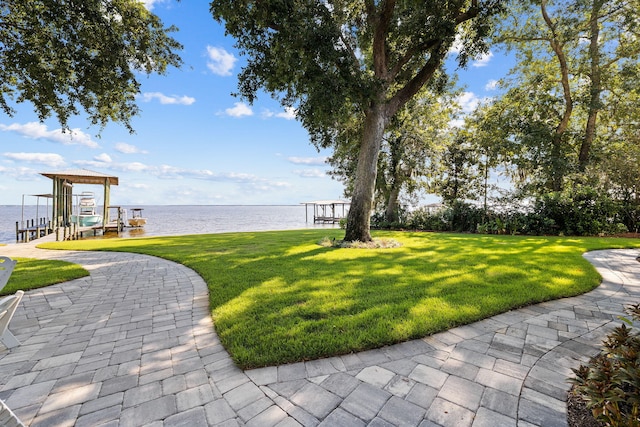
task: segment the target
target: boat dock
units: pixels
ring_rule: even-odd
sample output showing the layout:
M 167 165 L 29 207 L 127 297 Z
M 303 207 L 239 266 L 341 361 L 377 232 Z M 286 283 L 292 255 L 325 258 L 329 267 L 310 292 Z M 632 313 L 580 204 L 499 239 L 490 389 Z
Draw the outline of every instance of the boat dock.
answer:
M 49 216 L 50 214 L 49 200 L 53 198 L 53 194 L 36 194 L 30 195 L 22 194 L 22 205 L 21 220 L 16 222 L 16 243 L 21 242 L 26 242 L 46 236 L 53 232 L 53 227 L 52 222 Z M 35 219 L 25 219 L 25 197 L 36 197 L 36 202 Z M 40 199 L 46 199 L 46 217 L 40 217 Z
M 305 206 L 305 219 L 308 223 L 308 207 L 313 206 L 313 219 L 314 223 L 338 223 L 346 217 L 350 203 L 349 201 L 339 200 L 324 200 L 322 201 L 302 202 Z
M 28 242 L 43 237 L 52 233 L 51 221 L 49 221 L 45 218 L 38 219 L 34 219 L 28 220 L 21 225 L 21 221 L 16 221 L 16 243 L 21 242 Z
M 54 233 L 56 240 L 72 240 L 80 238 L 86 233 L 92 232 L 96 236 L 99 229 L 103 233 L 111 231 L 122 232 L 125 222 L 124 211 L 120 206 L 109 206 L 110 192 L 110 187 L 118 184 L 118 178 L 100 173 L 84 169 L 80 169 L 40 174 L 53 180 L 53 194 L 40 194 L 30 195 L 37 198 L 35 219 L 25 219 L 25 194 L 22 198 L 22 220 L 16 222 L 16 242 L 28 242 Z M 102 212 L 97 211 L 94 193 L 89 191 L 74 195 L 73 190 L 74 184 L 102 185 L 104 190 Z M 47 199 L 47 218 L 41 218 L 39 212 L 41 198 Z M 109 212 L 113 208 L 117 209 L 117 215 L 110 217 Z M 76 197 L 75 212 L 73 201 Z M 49 204 L 50 198 L 52 202 L 51 208 Z

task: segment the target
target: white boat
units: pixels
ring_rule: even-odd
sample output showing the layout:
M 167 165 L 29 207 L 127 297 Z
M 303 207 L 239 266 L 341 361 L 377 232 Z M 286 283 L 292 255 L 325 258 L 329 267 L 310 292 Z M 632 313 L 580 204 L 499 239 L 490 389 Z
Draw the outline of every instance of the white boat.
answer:
M 133 208 L 129 210 L 131 212 L 131 216 L 128 220 L 129 226 L 134 227 L 141 227 L 145 225 L 147 221 L 147 219 L 142 216 L 142 210 L 144 209 L 138 208 Z
M 98 225 L 102 223 L 102 215 L 96 214 L 96 202 L 94 193 L 86 191 L 81 193 L 79 196 L 75 196 L 80 199 L 77 204 L 77 214 L 71 216 L 71 222 L 76 223 L 81 227 L 90 227 Z

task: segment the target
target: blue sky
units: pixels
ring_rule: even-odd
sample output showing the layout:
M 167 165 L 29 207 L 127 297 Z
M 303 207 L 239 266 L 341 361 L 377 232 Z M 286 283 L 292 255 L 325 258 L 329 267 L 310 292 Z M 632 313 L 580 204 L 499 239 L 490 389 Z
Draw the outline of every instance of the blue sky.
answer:
M 119 205 L 250 204 L 297 204 L 304 201 L 342 198 L 343 186 L 327 175 L 328 166 L 323 162 L 330 151 L 318 152 L 309 142 L 308 134 L 296 120 L 294 112 L 286 111 L 265 93 L 251 107 L 231 95 L 237 88 L 237 75 L 244 61 L 233 47 L 234 40 L 224 35 L 224 28 L 213 20 L 206 1 L 155 0 L 145 2 L 167 25 L 175 25 L 181 30 L 173 35 L 185 46 L 181 54 L 185 65 L 180 69 L 170 69 L 167 76 L 140 76 L 142 94 L 138 100 L 142 113 L 131 121 L 136 133 L 131 135 L 122 125 L 110 123 L 97 137 L 100 129 L 90 126 L 84 117 L 73 118 L 69 123 L 74 132 L 63 134 L 55 119 L 40 124 L 30 104 L 16 106 L 18 112 L 13 118 L 0 113 L 0 205 L 20 204 L 22 195 L 51 192 L 52 182 L 38 173 L 84 168 L 119 177 L 119 185 L 111 189 L 111 202 Z M 467 112 L 480 100 L 495 94 L 492 82 L 504 76 L 511 62 L 497 51 L 470 63 L 467 70 L 459 70 L 460 84 L 467 86 L 459 102 Z M 101 194 L 100 187 L 77 185 L 73 192 L 88 190 Z

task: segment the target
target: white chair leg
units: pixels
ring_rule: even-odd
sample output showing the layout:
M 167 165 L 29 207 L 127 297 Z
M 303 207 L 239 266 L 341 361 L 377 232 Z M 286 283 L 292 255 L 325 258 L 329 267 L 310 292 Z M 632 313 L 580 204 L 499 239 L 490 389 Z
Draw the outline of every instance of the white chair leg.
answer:
M 20 345 L 20 343 L 12 333 L 8 329 L 10 322 L 25 292 L 18 290 L 16 294 L 2 298 L 0 301 L 0 341 L 8 348 L 12 348 Z

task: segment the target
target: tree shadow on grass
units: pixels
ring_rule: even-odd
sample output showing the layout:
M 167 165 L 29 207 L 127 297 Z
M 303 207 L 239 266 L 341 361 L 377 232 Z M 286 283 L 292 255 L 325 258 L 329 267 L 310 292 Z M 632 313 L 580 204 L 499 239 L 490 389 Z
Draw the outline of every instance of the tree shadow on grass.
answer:
M 249 368 L 313 359 L 364 350 L 420 337 L 530 304 L 586 292 L 599 284 L 601 278 L 581 254 L 589 249 L 630 245 L 621 241 L 509 236 L 489 236 L 424 233 L 378 233 L 402 241 L 403 247 L 390 249 L 353 249 L 324 247 L 317 244 L 324 236 L 339 237 L 340 230 L 308 230 L 298 231 L 183 236 L 134 240 L 118 245 L 117 250 L 150 254 L 180 262 L 198 272 L 208 285 L 214 324 L 223 344 L 240 367 Z

